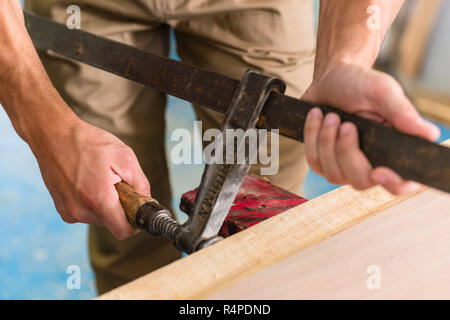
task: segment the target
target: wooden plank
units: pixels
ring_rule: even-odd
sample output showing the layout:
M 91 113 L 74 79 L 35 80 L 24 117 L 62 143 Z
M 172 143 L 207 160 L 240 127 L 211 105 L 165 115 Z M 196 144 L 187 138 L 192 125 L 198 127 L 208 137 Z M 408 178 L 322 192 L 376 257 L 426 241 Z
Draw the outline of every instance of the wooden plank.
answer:
M 291 255 L 301 250 L 319 242 L 344 229 L 402 200 L 389 194 L 381 188 L 376 188 L 363 192 L 358 192 L 350 187 L 346 186 L 308 202 L 241 232 L 212 246 L 173 263 L 101 296 L 100 299 L 201 299 Z
M 337 235 L 261 271 L 210 297 L 212 299 L 450 299 L 450 195 L 431 190 L 426 192 L 386 210 Z M 374 276 L 379 277 L 378 288 L 372 280 Z
M 168 265 L 99 297 L 99 299 L 200 299 L 205 298 L 244 279 L 261 270 L 291 256 L 304 249 L 312 246 L 366 219 L 411 197 L 394 197 L 379 186 L 359 193 L 347 185 L 336 190 L 301 205 L 230 237 L 214 245 Z

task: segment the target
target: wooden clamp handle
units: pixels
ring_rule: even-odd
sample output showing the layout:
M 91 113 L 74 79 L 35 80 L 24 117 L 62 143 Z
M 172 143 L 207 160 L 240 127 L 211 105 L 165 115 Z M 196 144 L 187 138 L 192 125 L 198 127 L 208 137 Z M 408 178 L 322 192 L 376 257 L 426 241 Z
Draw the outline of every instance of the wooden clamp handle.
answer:
M 115 185 L 117 191 L 119 195 L 120 200 L 128 219 L 132 225 L 137 227 L 136 219 L 136 215 L 140 207 L 146 203 L 152 202 L 154 203 L 158 203 L 157 200 L 147 196 L 142 195 L 136 192 L 134 188 L 125 182 L 121 181 Z

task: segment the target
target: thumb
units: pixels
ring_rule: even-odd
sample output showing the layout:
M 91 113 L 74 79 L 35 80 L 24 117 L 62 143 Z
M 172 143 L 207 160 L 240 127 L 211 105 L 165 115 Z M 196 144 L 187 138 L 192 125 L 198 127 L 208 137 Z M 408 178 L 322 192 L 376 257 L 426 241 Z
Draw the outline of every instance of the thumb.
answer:
M 382 73 L 377 72 L 370 75 L 374 77 L 371 82 L 371 89 L 367 96 L 370 104 L 390 123 L 397 129 L 405 133 L 421 137 L 433 141 L 437 140 L 440 135 L 440 131 L 438 127 L 432 123 L 422 118 L 411 102 L 406 96 L 401 86 L 394 78 Z
M 416 114 L 412 114 L 414 113 L 403 115 L 399 115 L 392 121 L 395 127 L 399 130 L 409 134 L 419 136 L 431 141 L 436 141 L 440 136 L 440 130 L 437 126 L 423 118 L 416 112 Z

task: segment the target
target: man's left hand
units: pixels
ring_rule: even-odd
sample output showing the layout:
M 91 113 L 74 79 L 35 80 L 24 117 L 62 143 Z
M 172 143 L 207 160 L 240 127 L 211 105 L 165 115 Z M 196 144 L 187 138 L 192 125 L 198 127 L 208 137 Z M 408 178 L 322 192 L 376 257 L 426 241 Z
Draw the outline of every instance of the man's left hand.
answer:
M 440 132 L 435 125 L 423 119 L 406 96 L 398 82 L 390 76 L 381 72 L 351 64 L 343 64 L 334 68 L 323 76 L 315 80 L 302 98 L 317 103 L 328 104 L 346 112 L 370 119 L 379 122 L 386 122 L 402 132 L 434 141 L 439 138 Z M 305 143 L 307 160 L 312 170 L 326 178 L 332 184 L 351 184 L 356 190 L 362 190 L 380 184 L 393 194 L 405 194 L 419 191 L 423 187 L 417 183 L 403 180 L 400 176 L 390 169 L 385 167 L 373 168 L 359 147 L 358 135 L 356 126 L 351 123 L 342 123 L 336 113 L 330 113 L 324 117 L 319 108 L 314 108 L 308 115 L 305 126 Z

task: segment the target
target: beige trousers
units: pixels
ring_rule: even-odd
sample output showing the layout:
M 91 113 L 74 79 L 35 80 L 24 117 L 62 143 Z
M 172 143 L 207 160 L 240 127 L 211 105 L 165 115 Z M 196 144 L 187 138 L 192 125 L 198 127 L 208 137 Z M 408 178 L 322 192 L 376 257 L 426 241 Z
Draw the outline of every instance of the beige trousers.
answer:
M 299 98 L 312 80 L 315 41 L 312 0 L 77 0 L 26 0 L 26 8 L 65 24 L 68 15 L 65 11 L 69 5 L 78 5 L 81 9 L 81 29 L 166 56 L 169 50 L 169 26 L 175 30 L 178 54 L 184 62 L 240 79 L 247 68 L 257 69 L 285 80 L 288 86 L 287 94 Z M 114 134 L 133 148 L 152 186 L 152 195 L 167 207 L 172 206 L 164 139 L 166 98 L 164 94 L 97 69 L 62 58 L 47 52 L 40 55 L 55 86 L 66 101 L 82 119 Z M 91 226 L 89 237 L 91 262 L 96 273 L 97 289 L 102 293 L 165 265 L 180 257 L 170 242 L 162 238 L 154 238 L 141 233 L 125 241 L 118 241 L 105 229 Z M 280 137 L 280 154 L 279 173 L 268 177 L 272 182 L 299 194 L 307 171 L 303 145 L 287 138 Z M 218 127 L 222 116 L 195 107 L 197 116 L 203 123 L 203 129 Z M 255 165 L 251 172 L 258 174 L 258 169 Z

